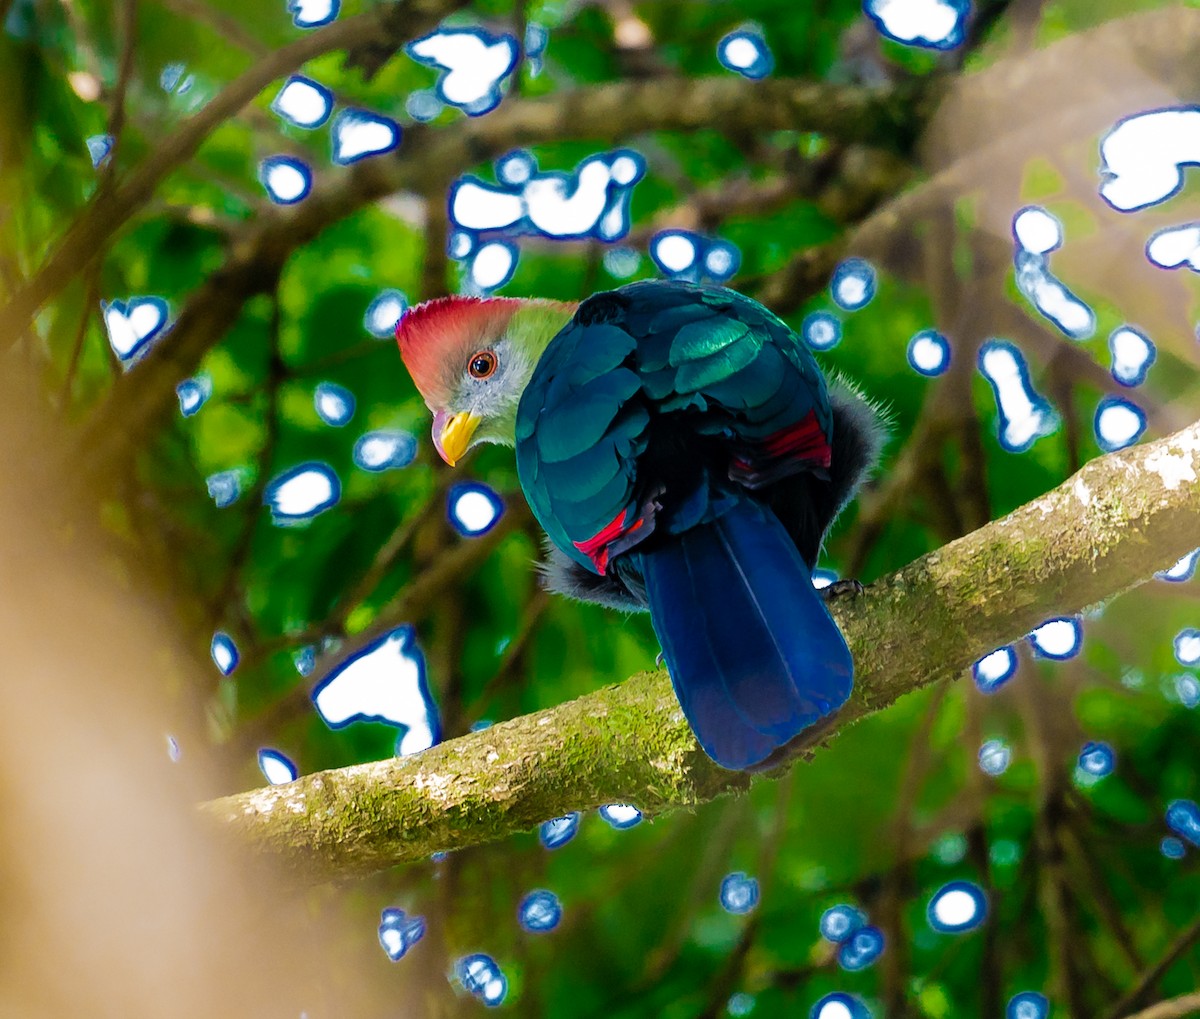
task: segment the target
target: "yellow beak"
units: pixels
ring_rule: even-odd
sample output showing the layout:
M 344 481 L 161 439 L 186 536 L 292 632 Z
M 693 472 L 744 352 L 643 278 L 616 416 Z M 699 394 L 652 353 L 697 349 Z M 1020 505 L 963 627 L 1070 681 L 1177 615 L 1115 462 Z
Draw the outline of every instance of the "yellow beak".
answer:
M 455 465 L 467 451 L 473 436 L 482 420 L 479 416 L 466 412 L 461 412 L 448 417 L 440 413 L 435 415 L 433 437 L 435 447 L 444 461 L 451 466 Z

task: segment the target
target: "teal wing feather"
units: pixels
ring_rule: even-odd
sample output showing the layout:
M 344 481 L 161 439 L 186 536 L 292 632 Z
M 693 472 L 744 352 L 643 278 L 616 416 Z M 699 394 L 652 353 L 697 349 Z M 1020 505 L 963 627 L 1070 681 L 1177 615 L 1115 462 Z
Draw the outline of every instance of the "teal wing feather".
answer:
M 532 511 L 554 544 L 581 565 L 593 570 L 593 562 L 574 545 L 594 534 L 633 503 L 637 456 L 643 448 L 650 414 L 641 397 L 639 376 L 626 365 L 636 348 L 636 339 L 626 331 L 600 323 L 580 324 L 576 318 L 553 339 L 538 364 L 518 407 L 516 454 L 519 479 Z
M 628 527 L 654 510 L 647 508 L 668 479 L 677 489 L 672 531 L 725 512 L 720 492 L 730 488 L 724 467 L 713 458 L 713 450 L 724 442 L 726 466 L 732 450 L 747 448 L 814 414 L 826 441 L 832 436 L 832 415 L 823 378 L 810 353 L 783 322 L 756 302 L 727 289 L 661 281 L 644 281 L 589 298 L 546 349 L 521 399 L 517 424 L 517 464 L 521 485 L 534 513 L 554 544 L 578 563 L 594 571 L 594 560 L 578 547 L 615 522 Z M 682 485 L 674 466 L 661 479 L 663 435 L 672 434 L 672 456 L 695 460 L 694 478 Z M 679 434 L 696 437 L 696 450 L 676 448 Z

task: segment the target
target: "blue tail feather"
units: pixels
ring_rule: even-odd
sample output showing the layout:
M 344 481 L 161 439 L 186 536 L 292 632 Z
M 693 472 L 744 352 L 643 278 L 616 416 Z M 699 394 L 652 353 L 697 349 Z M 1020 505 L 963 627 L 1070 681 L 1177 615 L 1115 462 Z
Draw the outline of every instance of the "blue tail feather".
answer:
M 638 553 L 652 618 L 682 708 L 706 754 L 725 768 L 751 768 L 847 700 L 852 686 L 853 663 L 845 641 L 811 582 L 810 573 L 778 517 L 753 499 L 743 498 L 715 520 L 693 527 L 652 551 Z

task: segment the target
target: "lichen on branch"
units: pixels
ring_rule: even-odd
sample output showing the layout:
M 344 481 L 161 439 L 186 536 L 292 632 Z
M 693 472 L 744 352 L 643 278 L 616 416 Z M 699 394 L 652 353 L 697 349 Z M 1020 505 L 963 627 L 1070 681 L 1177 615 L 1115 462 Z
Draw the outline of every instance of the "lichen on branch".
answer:
M 558 815 L 614 802 L 631 802 L 653 817 L 748 789 L 752 777 L 716 767 L 696 746 L 664 670 L 641 673 L 569 702 L 443 743 L 419 754 L 314 774 L 285 785 L 256 790 L 205 803 L 202 809 L 241 839 L 289 869 L 318 880 L 376 870 L 450 850 L 496 841 Z M 887 707 L 907 692 L 960 677 L 971 663 L 1000 645 L 1019 639 L 1051 615 L 1075 612 L 1135 587 L 1200 544 L 1200 428 L 1200 421 L 1168 437 L 1095 459 L 1056 489 L 870 585 L 860 597 L 833 602 L 832 610 L 856 659 L 856 683 L 851 699 L 829 725 L 810 732 L 799 757 L 816 749 L 844 726 Z M 770 774 L 778 777 L 795 759 Z

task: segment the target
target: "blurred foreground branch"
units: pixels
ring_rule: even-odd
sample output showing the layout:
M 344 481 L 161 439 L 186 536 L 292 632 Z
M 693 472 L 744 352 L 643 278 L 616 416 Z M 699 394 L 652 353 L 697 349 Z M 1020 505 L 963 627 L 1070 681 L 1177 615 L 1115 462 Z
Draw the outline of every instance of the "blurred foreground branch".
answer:
M 286 867 L 318 880 L 423 859 L 432 853 L 495 841 L 557 815 L 614 802 L 631 802 L 653 817 L 749 788 L 751 776 L 716 767 L 696 745 L 664 671 L 642 673 L 557 707 L 501 723 L 414 755 L 305 776 L 296 782 L 231 796 L 205 804 L 203 810 Z M 836 729 L 888 706 L 907 692 L 958 677 L 978 658 L 1005 643 L 1018 640 L 1051 615 L 1074 612 L 1135 587 L 1200 544 L 1200 428 L 1200 421 L 1166 438 L 1093 460 L 1060 487 L 871 585 L 861 597 L 831 606 L 855 656 L 857 673 L 853 697 L 835 718 L 807 733 L 800 751 L 806 754 L 832 737 Z

